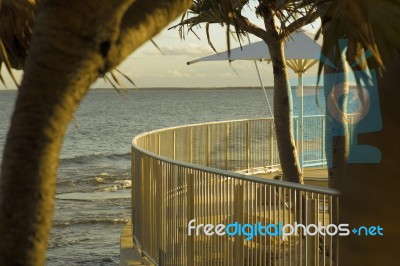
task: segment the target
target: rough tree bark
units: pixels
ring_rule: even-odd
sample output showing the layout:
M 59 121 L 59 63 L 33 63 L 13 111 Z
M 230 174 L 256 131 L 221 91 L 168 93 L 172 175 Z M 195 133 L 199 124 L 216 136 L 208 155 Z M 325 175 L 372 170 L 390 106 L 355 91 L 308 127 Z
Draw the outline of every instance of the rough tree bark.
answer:
M 340 239 L 339 252 L 339 265 L 397 265 L 399 260 L 398 256 L 400 233 L 397 219 L 400 215 L 400 200 L 398 196 L 400 184 L 400 169 L 398 165 L 400 154 L 400 140 L 399 135 L 400 129 L 398 103 L 400 96 L 400 89 L 398 91 L 400 59 L 398 58 L 387 64 L 387 69 L 378 81 L 378 87 L 383 127 L 382 131 L 371 133 L 359 134 L 358 143 L 375 146 L 381 151 L 382 159 L 380 164 L 348 164 L 345 175 L 340 184 L 341 197 L 340 218 L 341 223 L 349 223 L 352 228 L 360 226 L 375 226 L 380 225 L 383 229 L 384 236 L 376 236 L 362 237 L 351 234 Z
M 328 184 L 330 188 L 338 189 L 340 181 L 344 174 L 348 158 L 349 142 L 348 127 L 347 118 L 345 114 L 347 109 L 347 95 L 349 91 L 348 76 L 348 68 L 346 64 L 346 59 L 342 53 L 339 57 L 340 50 L 339 47 L 339 39 L 326 55 L 323 55 L 332 63 L 337 67 L 330 66 L 328 62 L 324 62 L 324 75 L 332 77 L 324 80 L 324 92 L 326 108 L 325 141 L 325 145 L 326 157 L 329 161 L 328 166 Z M 317 11 L 323 23 L 322 28 L 323 33 L 329 32 L 330 22 L 330 17 L 325 16 L 330 4 L 331 3 L 324 3 L 317 6 Z M 334 130 L 334 120 L 333 115 L 343 126 L 343 136 L 333 136 Z M 335 107 L 327 100 L 335 95 L 344 95 L 340 102 L 333 101 L 339 105 Z M 336 74 L 339 78 L 333 78 Z M 340 82 L 342 80 L 345 82 Z
M 142 0 L 100 0 L 96 1 L 84 0 L 65 1 L 61 0 L 48 0 L 43 2 L 38 15 L 28 59 L 24 68 L 24 75 L 9 130 L 4 151 L 0 180 L 0 265 L 43 265 L 45 260 L 45 252 L 52 219 L 58 159 L 65 131 L 72 116 L 90 86 L 98 77 L 117 65 L 133 51 L 154 35 L 190 6 L 191 0 L 159 0 L 150 2 Z
M 292 134 L 291 111 L 291 91 L 288 82 L 288 77 L 284 53 L 284 40 L 278 40 L 267 44 L 270 52 L 273 66 L 274 84 L 274 118 L 275 130 L 277 138 L 277 144 L 279 153 L 280 161 L 282 168 L 284 180 L 303 184 L 303 176 L 301 171 L 294 139 Z
M 326 157 L 328 161 L 328 184 L 329 188 L 339 189 L 340 180 L 343 176 L 346 168 L 349 152 L 349 136 L 347 110 L 347 100 L 349 91 L 348 74 L 348 69 L 345 56 L 342 53 L 339 58 L 336 69 L 327 65 L 324 66 L 324 87 L 326 120 L 325 127 L 325 145 Z M 335 61 L 335 46 L 327 57 L 331 62 Z M 337 123 L 341 123 L 338 129 Z

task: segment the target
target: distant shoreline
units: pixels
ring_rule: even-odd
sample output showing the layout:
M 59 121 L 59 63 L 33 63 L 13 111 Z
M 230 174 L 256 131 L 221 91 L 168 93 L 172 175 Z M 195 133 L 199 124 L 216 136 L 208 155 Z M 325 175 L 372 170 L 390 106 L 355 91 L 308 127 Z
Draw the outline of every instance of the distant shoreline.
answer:
M 150 87 L 130 88 L 126 90 L 129 91 L 157 91 L 180 90 L 185 90 L 190 91 L 199 90 L 203 91 L 218 90 L 260 90 L 260 87 L 254 86 L 250 86 L 252 87 Z M 88 91 L 91 92 L 98 92 L 113 91 L 116 89 L 110 88 L 93 88 Z M 0 92 L 15 92 L 18 90 L 12 89 L 0 89 Z M 305 85 L 304 90 L 315 90 L 315 86 L 306 86 Z M 266 86 L 265 89 L 269 90 L 273 90 L 273 86 Z M 358 87 L 357 86 L 353 86 L 352 85 L 350 89 L 354 89 Z M 296 86 L 292 86 L 292 90 L 296 88 Z M 323 87 L 319 85 L 319 89 L 323 89 Z M 123 89 L 119 89 L 123 92 L 125 90 Z
M 130 91 L 138 91 L 157 90 L 257 90 L 261 88 L 259 87 L 253 86 L 255 87 L 149 87 L 129 88 L 126 90 Z M 116 90 L 113 88 L 93 88 L 89 90 L 91 92 L 112 91 Z M 0 89 L 0 92 L 14 92 L 18 90 L 12 89 Z M 272 85 L 271 87 L 265 87 L 265 89 L 273 89 Z M 124 88 L 119 90 L 124 91 Z
M 249 87 L 150 87 L 136 88 L 132 88 L 128 89 L 128 91 L 132 91 L 139 90 L 137 91 L 156 90 L 205 90 L 203 91 L 212 90 L 259 90 L 262 88 L 259 86 L 253 86 Z M 94 88 L 96 89 L 91 89 L 91 91 L 106 91 L 113 90 L 115 89 L 109 88 Z M 315 89 L 315 86 L 304 86 L 305 91 L 306 90 L 311 89 Z M 266 86 L 265 89 L 269 90 L 273 90 L 274 86 Z M 292 86 L 293 90 L 296 86 Z M 322 86 L 320 86 L 319 89 L 322 89 Z
M 253 90 L 260 89 L 260 87 L 253 86 L 255 87 L 145 87 L 133 88 L 129 88 L 128 91 L 133 91 L 138 90 L 136 91 L 156 90 Z M 104 91 L 115 90 L 112 88 L 94 88 L 90 90 L 93 91 Z M 266 87 L 266 89 L 273 89 L 273 87 Z

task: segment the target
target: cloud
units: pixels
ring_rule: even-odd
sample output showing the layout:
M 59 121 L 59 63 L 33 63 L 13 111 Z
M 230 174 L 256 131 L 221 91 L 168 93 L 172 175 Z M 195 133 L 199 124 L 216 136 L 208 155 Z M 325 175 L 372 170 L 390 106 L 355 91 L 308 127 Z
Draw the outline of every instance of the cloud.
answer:
M 175 70 L 171 70 L 167 72 L 171 75 L 169 76 L 176 77 L 187 77 L 191 76 L 187 73 L 178 71 L 179 70 L 173 69 Z
M 208 75 L 206 75 L 208 74 L 197 72 L 199 73 L 195 73 L 194 76 L 200 78 L 205 78 L 210 76 Z
M 216 74 L 217 77 L 224 78 L 237 78 L 238 76 L 233 73 L 229 72 L 223 72 L 225 73 L 220 73 Z
M 207 45 L 201 45 L 194 43 L 187 43 L 189 44 L 185 44 L 182 46 L 161 46 L 160 48 L 166 56 L 201 56 L 208 55 L 214 53 L 212 49 Z M 148 55 L 160 55 L 160 53 L 158 50 L 154 49 L 155 50 L 149 50 L 143 51 L 143 54 Z

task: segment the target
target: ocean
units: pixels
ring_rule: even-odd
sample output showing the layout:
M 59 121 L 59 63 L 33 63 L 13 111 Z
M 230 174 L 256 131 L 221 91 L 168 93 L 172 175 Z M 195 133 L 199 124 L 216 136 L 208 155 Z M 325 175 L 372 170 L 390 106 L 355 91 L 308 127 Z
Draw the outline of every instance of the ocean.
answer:
M 59 166 L 54 220 L 48 249 L 46 265 L 119 265 L 119 236 L 123 227 L 131 215 L 130 202 L 130 155 L 131 141 L 134 136 L 145 131 L 187 124 L 250 118 L 270 117 L 263 90 L 259 89 L 221 89 L 206 90 L 194 89 L 180 90 L 169 89 L 165 90 L 137 90 L 121 95 L 112 90 L 91 91 L 83 101 L 69 128 L 64 142 Z M 2 151 L 9 122 L 17 92 L 7 91 L 0 91 L 0 151 Z M 316 104 L 315 96 L 305 98 L 305 115 L 321 114 L 324 102 L 320 99 L 321 107 Z M 272 90 L 267 91 L 272 106 Z M 297 102 L 295 101 L 293 112 L 297 112 Z

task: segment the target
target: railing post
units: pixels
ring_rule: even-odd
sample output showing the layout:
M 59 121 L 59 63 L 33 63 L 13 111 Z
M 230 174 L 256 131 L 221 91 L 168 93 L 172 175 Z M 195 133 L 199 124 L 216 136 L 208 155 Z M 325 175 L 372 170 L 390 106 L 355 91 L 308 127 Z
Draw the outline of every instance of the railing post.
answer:
M 160 133 L 157 133 L 158 146 L 157 149 L 158 155 L 161 155 L 161 140 Z
M 210 167 L 211 163 L 211 151 L 210 134 L 210 130 L 211 130 L 209 125 L 207 125 L 207 159 L 206 157 L 207 166 Z
M 156 218 L 157 216 L 156 222 L 156 226 L 157 230 L 155 233 L 158 252 L 158 263 L 159 265 L 163 265 L 163 252 L 163 240 L 164 236 L 163 227 L 163 222 L 165 218 L 163 214 L 163 208 L 164 210 L 163 201 L 164 193 L 163 193 L 162 170 L 162 162 L 157 160 L 155 172 L 156 192 Z
M 324 117 L 322 117 L 322 141 L 321 139 L 322 143 L 322 158 L 321 156 L 323 164 L 323 165 L 327 164 L 326 159 L 325 143 L 326 141 L 325 142 L 326 135 L 325 137 L 326 132 L 325 134 L 326 128 L 326 118 Z
M 317 234 L 313 236 L 307 235 L 306 238 L 306 265 L 316 265 L 318 252 L 317 254 L 317 246 L 318 232 Z M 307 206 L 306 209 L 306 218 L 307 216 L 306 227 L 310 224 L 315 224 L 318 226 L 316 221 L 317 219 L 317 204 L 316 199 L 306 199 Z
M 226 143 L 225 152 L 226 150 L 225 157 L 225 170 L 228 170 L 229 163 L 228 165 L 229 159 L 229 125 L 227 122 L 226 127 Z
M 239 184 L 235 186 L 235 216 L 236 220 L 239 224 L 243 224 L 244 215 L 243 210 L 243 184 Z M 244 261 L 244 240 L 243 235 L 239 236 L 235 235 L 234 246 L 234 265 L 237 266 L 242 266 Z
M 174 130 L 173 133 L 173 160 L 177 159 L 176 158 L 176 130 Z
M 246 167 L 248 172 L 250 172 L 250 128 L 249 121 L 246 121 L 245 127 L 246 131 Z
M 138 204 L 137 200 L 138 198 L 135 189 L 137 185 L 137 175 L 139 171 L 137 163 L 137 158 L 136 151 L 132 145 L 131 150 L 131 200 L 131 205 L 132 211 L 131 215 L 132 223 L 132 236 L 135 236 L 135 226 L 137 226 L 136 221 L 137 216 L 136 213 L 137 210 L 136 205 Z
M 187 176 L 187 223 L 193 219 L 194 219 L 194 176 L 192 173 L 188 173 Z M 195 250 L 194 245 L 195 247 L 195 240 L 196 234 L 191 234 L 193 235 L 188 235 L 187 242 L 187 264 L 185 265 L 195 265 L 195 253 L 194 255 Z
M 275 146 L 274 138 L 275 134 L 274 129 L 274 119 L 271 119 L 272 122 L 270 124 L 270 133 L 271 133 L 269 137 L 270 147 L 270 164 L 271 166 L 274 165 L 274 159 L 273 161 L 274 151 L 274 144 Z
M 188 146 L 189 150 L 189 163 L 192 163 L 193 161 L 193 142 L 192 127 L 190 127 L 189 130 L 189 148 Z

